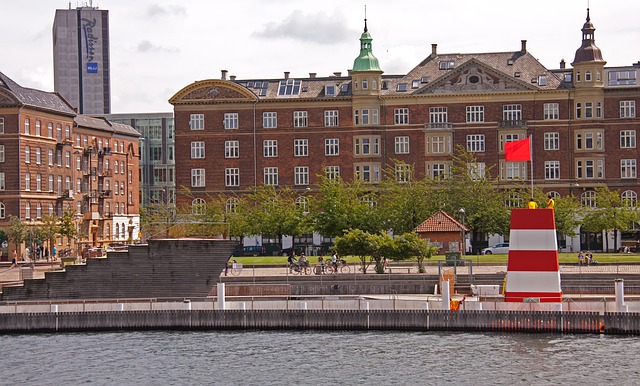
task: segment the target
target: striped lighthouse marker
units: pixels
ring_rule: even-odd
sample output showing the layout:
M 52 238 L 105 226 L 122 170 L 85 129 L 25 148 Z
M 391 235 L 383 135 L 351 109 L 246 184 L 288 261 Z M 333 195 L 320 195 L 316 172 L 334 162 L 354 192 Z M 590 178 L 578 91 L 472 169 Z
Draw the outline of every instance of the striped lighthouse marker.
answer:
M 562 301 L 554 211 L 553 209 L 513 209 L 511 214 L 510 237 L 506 283 L 504 294 L 506 302 L 524 302 L 528 300 L 544 302 L 558 302 Z

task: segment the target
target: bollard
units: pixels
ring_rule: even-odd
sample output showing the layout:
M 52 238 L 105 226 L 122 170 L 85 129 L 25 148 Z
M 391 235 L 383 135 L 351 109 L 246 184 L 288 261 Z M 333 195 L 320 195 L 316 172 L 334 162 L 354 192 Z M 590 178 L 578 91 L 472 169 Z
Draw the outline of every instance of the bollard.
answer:
M 191 301 L 189 299 L 185 299 L 183 302 L 183 309 L 186 310 L 190 311 L 192 309 L 191 306 Z
M 118 303 L 117 306 L 117 311 L 121 311 L 120 312 L 124 311 L 124 304 L 122 303 Z
M 450 310 L 450 295 L 449 282 L 447 281 L 443 281 L 442 284 L 442 309 L 445 310 Z
M 626 304 L 625 306 L 624 299 L 624 280 L 622 279 L 615 279 L 615 293 L 616 311 L 619 312 L 628 312 L 628 308 Z
M 51 313 L 58 313 L 58 305 L 56 304 L 52 304 L 50 308 Z
M 225 310 L 225 283 L 217 283 L 217 291 L 218 309 L 221 310 Z

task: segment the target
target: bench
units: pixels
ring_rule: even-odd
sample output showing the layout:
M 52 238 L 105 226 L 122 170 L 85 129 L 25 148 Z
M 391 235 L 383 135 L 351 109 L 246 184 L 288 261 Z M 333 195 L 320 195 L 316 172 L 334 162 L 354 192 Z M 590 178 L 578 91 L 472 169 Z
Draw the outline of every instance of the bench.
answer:
M 411 267 L 388 267 L 387 269 L 390 274 L 394 272 L 392 271 L 406 271 L 406 273 L 411 273 Z

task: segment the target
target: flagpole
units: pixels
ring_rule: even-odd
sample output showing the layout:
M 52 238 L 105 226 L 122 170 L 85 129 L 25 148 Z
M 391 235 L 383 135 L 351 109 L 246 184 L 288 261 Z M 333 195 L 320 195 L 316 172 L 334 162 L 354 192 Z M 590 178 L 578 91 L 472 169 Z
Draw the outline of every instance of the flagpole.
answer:
M 529 135 L 529 139 L 530 139 L 529 143 L 530 147 L 529 152 L 530 150 L 530 168 L 531 188 L 531 197 L 533 200 L 534 196 L 534 185 L 533 166 L 533 150 L 532 135 Z

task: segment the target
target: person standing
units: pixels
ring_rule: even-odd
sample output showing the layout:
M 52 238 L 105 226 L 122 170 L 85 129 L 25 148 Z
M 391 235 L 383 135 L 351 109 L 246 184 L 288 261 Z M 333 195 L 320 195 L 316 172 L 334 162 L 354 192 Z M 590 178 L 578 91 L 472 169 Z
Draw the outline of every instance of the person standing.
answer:
M 52 260 L 55 261 L 57 257 L 57 249 L 54 245 L 52 249 Z
M 337 252 L 334 252 L 332 255 L 331 262 L 334 268 L 334 273 L 336 273 L 338 268 L 337 257 Z
M 17 251 L 15 250 L 13 250 L 12 257 L 12 261 L 11 268 L 16 267 L 17 267 Z
M 546 205 L 547 210 L 548 209 L 554 209 L 555 205 L 555 202 L 550 194 L 549 193 Z
M 527 204 L 527 208 L 530 209 L 535 209 L 537 208 L 537 204 L 532 197 Z

